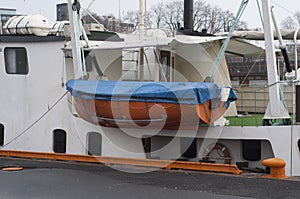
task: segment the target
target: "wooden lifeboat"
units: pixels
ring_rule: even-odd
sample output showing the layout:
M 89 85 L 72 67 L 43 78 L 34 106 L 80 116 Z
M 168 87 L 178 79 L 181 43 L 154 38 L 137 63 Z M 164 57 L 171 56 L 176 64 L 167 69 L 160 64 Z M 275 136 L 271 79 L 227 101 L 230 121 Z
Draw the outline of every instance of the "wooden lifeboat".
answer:
M 221 89 L 217 85 L 212 83 L 188 82 L 138 82 L 116 81 L 99 81 L 77 80 L 70 80 L 67 84 L 67 89 L 74 98 L 76 110 L 79 116 L 88 122 L 102 126 L 119 128 L 121 127 L 136 128 L 141 127 L 167 129 L 193 129 L 199 126 L 199 123 L 211 124 L 221 117 L 225 112 L 231 102 L 237 99 L 234 91 L 230 89 L 225 101 L 220 99 Z

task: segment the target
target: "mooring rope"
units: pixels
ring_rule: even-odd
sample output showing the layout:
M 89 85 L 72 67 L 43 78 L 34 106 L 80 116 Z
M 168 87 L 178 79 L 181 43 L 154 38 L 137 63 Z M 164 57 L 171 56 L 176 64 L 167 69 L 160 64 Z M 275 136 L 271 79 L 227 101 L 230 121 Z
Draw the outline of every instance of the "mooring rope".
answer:
M 243 0 L 240 6 L 235 19 L 233 26 L 231 27 L 227 37 L 225 41 L 222 46 L 220 51 L 208 74 L 205 81 L 210 82 L 214 82 L 215 77 L 216 73 L 218 70 L 221 63 L 221 61 L 225 54 L 225 52 L 228 46 L 232 35 L 237 26 L 238 23 L 248 4 L 249 0 Z

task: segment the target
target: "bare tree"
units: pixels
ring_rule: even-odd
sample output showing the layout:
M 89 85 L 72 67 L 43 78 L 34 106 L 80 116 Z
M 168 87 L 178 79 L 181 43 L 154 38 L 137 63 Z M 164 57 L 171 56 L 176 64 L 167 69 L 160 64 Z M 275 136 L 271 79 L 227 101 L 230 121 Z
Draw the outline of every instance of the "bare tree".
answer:
M 228 10 L 222 13 L 224 14 L 222 15 L 223 19 L 223 30 L 221 31 L 228 32 L 229 32 L 232 26 L 233 26 L 236 19 L 233 13 Z M 239 21 L 237 25 L 236 29 L 240 30 L 244 30 L 247 29 L 247 25 L 248 26 L 246 22 L 244 21 Z
M 203 0 L 195 0 L 194 5 L 194 12 L 193 19 L 194 23 L 193 25 L 195 31 L 200 31 L 204 29 L 211 33 L 215 33 L 223 31 L 228 31 L 233 24 L 235 20 L 233 13 L 229 11 L 223 11 L 222 8 L 216 6 L 214 7 L 207 3 Z M 174 36 L 176 31 L 182 27 L 183 18 L 184 10 L 183 0 L 170 0 L 166 2 L 162 1 L 156 5 L 152 6 L 150 12 L 147 13 L 146 20 L 146 27 L 154 26 L 157 28 L 168 28 Z M 126 22 L 134 24 L 135 30 L 138 26 L 138 11 L 129 11 L 124 18 Z M 246 29 L 248 24 L 242 21 L 238 23 L 238 29 Z
M 150 11 L 151 13 L 152 18 L 151 18 L 156 26 L 156 27 L 158 30 L 161 26 L 164 16 L 165 4 L 164 6 L 163 0 L 161 2 L 156 5 L 154 5 L 152 6 Z
M 134 28 L 132 29 L 136 30 L 138 28 L 139 24 L 139 11 L 135 10 L 137 11 L 128 11 L 126 15 L 123 18 L 123 22 L 124 22 L 128 23 L 133 24 Z M 145 27 L 147 28 L 151 28 L 152 26 L 150 18 L 151 14 L 150 13 L 146 13 L 145 20 Z
M 300 25 L 298 24 L 297 24 L 293 18 L 289 16 L 290 17 L 285 18 L 281 23 L 281 26 L 286 29 L 294 29 L 298 26 Z
M 300 11 L 297 11 L 294 15 L 294 17 L 299 27 L 300 23 Z
M 289 16 L 284 19 L 281 23 L 282 28 L 289 29 L 295 29 L 299 27 L 300 27 L 300 11 L 297 11 L 293 16 Z
M 194 30 L 197 31 L 201 31 L 199 30 L 205 29 L 212 34 L 223 31 L 228 32 L 234 23 L 235 19 L 235 17 L 233 13 L 228 10 L 224 11 L 219 7 L 217 6 L 213 7 L 209 4 L 206 4 L 204 1 L 200 0 L 196 0 L 194 4 Z M 247 23 L 243 21 L 240 21 L 237 26 L 238 29 L 246 29 L 247 27 Z
M 230 29 L 234 23 L 235 19 L 234 15 L 228 10 L 224 12 L 223 15 L 223 31 L 225 32 L 229 32 L 230 30 Z
M 222 29 L 223 31 L 224 23 L 224 13 L 221 8 L 220 8 L 216 6 L 212 8 L 212 11 L 210 23 L 211 24 L 210 26 L 210 30 L 211 34 L 213 34 L 221 31 Z
M 123 21 L 129 23 L 133 24 L 134 28 L 135 31 L 138 27 L 139 23 L 139 11 L 128 11 L 126 15 L 123 17 Z
M 243 21 L 240 21 L 237 26 L 237 29 L 240 30 L 247 30 L 248 29 L 248 25 L 247 22 Z
M 96 22 L 95 19 L 99 22 L 101 21 L 101 17 L 95 13 L 90 11 L 87 12 L 89 13 L 85 13 L 82 18 L 83 18 L 83 19 L 85 23 L 89 23 Z
M 194 23 L 194 29 L 195 31 L 199 31 L 203 29 L 206 29 L 206 31 L 209 27 L 209 22 L 211 18 L 211 6 L 205 3 L 204 1 L 199 1 L 199 0 L 194 3 L 194 15 L 193 19 Z
M 165 7 L 165 13 L 163 17 L 163 21 L 169 28 L 173 35 L 175 35 L 176 29 L 177 31 L 180 27 L 180 25 L 183 20 L 183 1 L 181 0 L 176 0 L 172 2 L 167 3 Z

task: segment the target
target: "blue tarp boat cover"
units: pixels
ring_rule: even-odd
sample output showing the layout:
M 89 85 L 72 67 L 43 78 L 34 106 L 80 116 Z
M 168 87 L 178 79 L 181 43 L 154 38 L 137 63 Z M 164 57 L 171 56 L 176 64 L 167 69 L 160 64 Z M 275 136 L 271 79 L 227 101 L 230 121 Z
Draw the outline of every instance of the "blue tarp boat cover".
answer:
M 202 104 L 206 101 L 220 97 L 221 88 L 214 83 L 194 82 L 146 82 L 124 81 L 112 81 L 90 80 L 69 80 L 66 85 L 67 90 L 71 93 L 72 96 L 80 97 L 86 99 L 91 99 L 111 101 L 125 101 L 148 102 L 164 103 L 187 104 L 195 105 L 196 104 Z M 227 104 L 237 99 L 235 92 L 231 89 Z

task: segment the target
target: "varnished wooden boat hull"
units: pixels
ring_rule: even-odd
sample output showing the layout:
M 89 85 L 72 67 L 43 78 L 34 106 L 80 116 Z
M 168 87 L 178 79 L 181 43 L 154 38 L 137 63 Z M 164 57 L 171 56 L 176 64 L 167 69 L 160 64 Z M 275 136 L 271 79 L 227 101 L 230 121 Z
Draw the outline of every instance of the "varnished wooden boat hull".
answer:
M 164 103 L 125 101 L 110 101 L 86 99 L 79 97 L 74 97 L 76 109 L 80 117 L 86 121 L 100 126 L 120 128 L 136 128 L 143 127 L 161 129 L 194 129 L 198 127 L 200 123 L 211 124 L 221 117 L 226 112 L 226 107 L 224 102 L 220 102 L 212 104 L 210 100 L 207 101 L 203 104 L 192 105 Z

